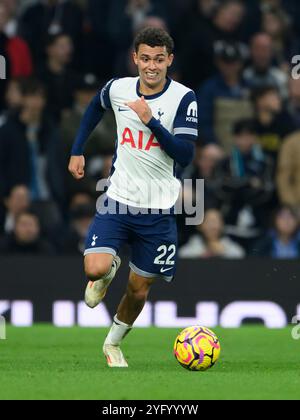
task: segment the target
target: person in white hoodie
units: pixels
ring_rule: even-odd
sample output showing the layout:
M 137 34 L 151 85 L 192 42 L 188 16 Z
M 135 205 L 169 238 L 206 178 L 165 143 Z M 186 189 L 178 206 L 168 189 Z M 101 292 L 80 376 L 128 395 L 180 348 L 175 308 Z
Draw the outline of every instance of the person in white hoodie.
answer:
M 205 214 L 205 218 L 203 224 L 197 226 L 197 233 L 193 235 L 185 245 L 180 248 L 179 253 L 179 257 L 184 258 L 207 258 L 214 257 L 238 259 L 245 257 L 245 251 L 241 246 L 230 239 L 230 238 L 223 235 L 224 224 L 222 215 L 220 211 L 216 209 L 209 209 Z

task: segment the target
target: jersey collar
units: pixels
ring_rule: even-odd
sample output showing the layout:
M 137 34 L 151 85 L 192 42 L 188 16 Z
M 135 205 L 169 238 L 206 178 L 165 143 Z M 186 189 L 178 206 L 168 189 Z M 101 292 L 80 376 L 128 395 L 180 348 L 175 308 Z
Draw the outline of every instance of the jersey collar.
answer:
M 162 91 L 152 95 L 142 95 L 140 92 L 140 79 L 137 80 L 136 88 L 136 92 L 139 97 L 144 96 L 145 99 L 148 100 L 155 99 L 159 97 L 166 92 L 169 87 L 172 80 L 171 78 L 167 76 L 165 85 Z

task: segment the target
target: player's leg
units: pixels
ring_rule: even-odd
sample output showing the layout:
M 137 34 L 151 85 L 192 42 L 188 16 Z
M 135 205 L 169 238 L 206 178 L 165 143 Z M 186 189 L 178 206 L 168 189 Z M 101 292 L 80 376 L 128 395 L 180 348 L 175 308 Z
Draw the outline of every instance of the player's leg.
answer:
M 114 256 L 112 254 L 97 253 L 93 254 L 89 254 L 85 255 L 84 260 L 84 269 L 87 276 L 89 280 L 93 281 L 93 282 L 106 275 L 111 269 L 113 261 Z
M 99 304 L 104 297 L 108 287 L 115 276 L 118 269 L 120 267 L 121 261 L 117 254 L 120 247 L 127 239 L 127 229 L 122 217 L 115 213 L 109 213 L 107 212 L 103 214 L 97 213 L 90 227 L 86 240 L 84 256 L 85 256 L 84 265 L 88 281 L 85 294 L 85 301 L 88 306 L 93 308 Z
M 85 301 L 88 306 L 92 308 L 96 306 L 102 301 L 106 294 L 108 288 L 110 284 L 115 276 L 117 271 L 121 264 L 121 259 L 116 255 L 111 254 L 107 253 L 97 253 L 93 254 L 86 254 L 84 262 L 85 272 L 87 277 L 89 281 L 85 293 Z
M 120 348 L 120 345 L 122 341 L 132 328 L 133 324 L 141 312 L 147 299 L 151 286 L 155 281 L 155 277 L 152 278 L 140 276 L 131 270 L 126 292 L 121 301 L 118 308 L 117 313 L 114 318 L 113 324 L 107 336 L 103 347 L 103 351 L 106 357 L 108 365 L 111 367 L 127 367 L 128 365 Z
M 131 226 L 135 234 L 135 238 L 132 244 L 132 259 L 130 263 L 131 272 L 126 293 L 123 297 L 116 314 L 113 324 L 105 342 L 103 350 L 109 366 L 114 367 L 128 367 L 127 363 L 120 348 L 120 345 L 123 339 L 130 331 L 134 322 L 142 310 L 148 296 L 151 287 L 155 280 L 160 279 L 171 281 L 175 273 L 176 265 L 177 234 L 176 221 L 175 216 L 165 215 L 142 215 L 132 219 Z
M 121 301 L 117 310 L 117 319 L 129 325 L 132 325 L 138 317 L 142 310 L 146 302 L 151 287 L 155 281 L 155 277 L 151 278 L 144 277 L 138 274 L 131 270 L 128 283 L 126 292 Z

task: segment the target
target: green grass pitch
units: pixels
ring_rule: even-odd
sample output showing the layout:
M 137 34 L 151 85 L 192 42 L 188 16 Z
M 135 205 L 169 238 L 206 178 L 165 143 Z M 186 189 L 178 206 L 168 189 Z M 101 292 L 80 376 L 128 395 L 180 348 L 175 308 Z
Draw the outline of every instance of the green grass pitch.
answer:
M 7 327 L 7 340 L 0 340 L 0 400 L 9 399 L 94 399 L 98 400 L 127 399 L 163 400 L 178 399 L 300 399 L 300 341 L 293 340 L 291 336 L 291 327 L 281 330 L 270 330 L 256 326 L 249 326 L 235 330 L 215 329 L 222 346 L 221 358 L 217 365 L 207 372 L 191 372 L 184 369 L 177 363 L 172 353 L 173 343 L 179 329 L 134 329 L 126 339 L 122 347 L 129 363 L 129 369 L 109 369 L 100 351 L 107 329 L 83 329 L 79 328 L 59 329 L 46 325 L 39 325 L 28 329 Z

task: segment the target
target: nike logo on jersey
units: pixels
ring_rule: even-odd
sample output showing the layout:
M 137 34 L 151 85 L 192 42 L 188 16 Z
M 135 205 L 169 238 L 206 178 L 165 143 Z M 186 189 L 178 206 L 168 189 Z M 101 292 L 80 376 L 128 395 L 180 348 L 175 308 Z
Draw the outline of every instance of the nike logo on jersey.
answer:
M 119 106 L 118 110 L 119 112 L 123 112 L 130 111 L 130 109 L 128 108 L 122 108 Z
M 163 273 L 167 271 L 172 270 L 173 267 L 169 268 L 164 269 L 163 267 L 160 271 L 162 273 Z

